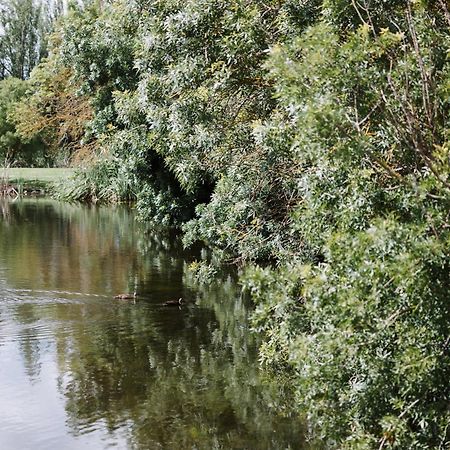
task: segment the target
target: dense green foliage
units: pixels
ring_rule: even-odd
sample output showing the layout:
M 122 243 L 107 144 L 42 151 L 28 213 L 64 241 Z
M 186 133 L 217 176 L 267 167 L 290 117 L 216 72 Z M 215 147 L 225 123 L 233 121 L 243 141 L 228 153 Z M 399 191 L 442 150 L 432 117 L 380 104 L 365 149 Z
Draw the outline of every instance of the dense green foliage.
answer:
M 27 95 L 27 82 L 14 78 L 9 78 L 4 80 L 0 80 L 0 160 L 2 165 L 8 166 L 12 164 L 21 165 L 29 165 L 38 164 L 45 165 L 45 149 L 41 141 L 37 138 L 27 139 L 22 137 L 17 131 L 15 121 L 12 116 L 17 103 Z
M 357 11 L 361 23 L 348 30 L 348 14 L 341 16 L 338 4 L 324 11 L 331 20 L 323 20 L 286 46 L 275 48 L 269 66 L 280 101 L 290 113 L 292 132 L 291 155 L 301 169 L 296 177 L 301 201 L 293 210 L 293 228 L 300 233 L 319 263 L 314 264 L 301 254 L 296 255 L 297 262 L 275 272 L 258 269 L 248 276 L 247 286 L 260 303 L 255 315 L 255 327 L 267 337 L 261 356 L 266 362 L 291 367 L 299 401 L 317 428 L 318 437 L 332 448 L 445 448 L 449 445 L 448 380 L 450 364 L 449 343 L 449 223 L 448 76 L 449 23 L 441 10 L 403 2 L 383 17 L 382 11 Z M 272 134 L 273 124 L 265 127 Z
M 0 157 L 3 165 L 34 166 L 44 166 L 53 165 L 58 158 L 56 154 L 48 151 L 48 143 L 42 134 L 36 130 L 30 133 L 30 128 L 36 128 L 36 121 L 34 117 L 30 117 L 30 105 L 28 99 L 33 93 L 35 98 L 39 95 L 35 90 L 33 84 L 24 82 L 30 77 L 34 68 L 47 54 L 48 34 L 53 28 L 58 16 L 63 12 L 62 0 L 49 1 L 43 0 L 38 1 L 30 0 L 3 0 L 0 5 Z M 43 113 L 48 114 L 48 104 Z
M 273 262 L 278 268 L 255 268 L 247 272 L 245 284 L 257 303 L 253 325 L 265 336 L 260 358 L 268 365 L 288 371 L 300 405 L 310 419 L 312 432 L 331 448 L 445 448 L 449 446 L 450 358 L 449 330 L 450 182 L 449 173 L 450 13 L 445 0 L 352 2 L 340 0 L 276 1 L 201 0 L 117 1 L 73 11 L 63 20 L 54 58 L 57 68 L 71 70 L 64 91 L 87 97 L 93 116 L 86 120 L 81 141 L 92 143 L 90 165 L 65 192 L 69 198 L 114 200 L 135 199 L 142 218 L 156 223 L 183 223 L 186 245 L 203 239 L 239 262 Z

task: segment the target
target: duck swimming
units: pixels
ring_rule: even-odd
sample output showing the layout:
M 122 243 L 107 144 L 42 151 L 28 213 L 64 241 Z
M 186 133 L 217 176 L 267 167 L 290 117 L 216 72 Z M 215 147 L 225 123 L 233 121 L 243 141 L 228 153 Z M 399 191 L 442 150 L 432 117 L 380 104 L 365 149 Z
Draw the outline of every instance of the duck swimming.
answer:
M 177 299 L 179 300 L 169 300 L 165 302 L 164 301 L 164 306 L 182 306 L 182 305 L 184 302 L 185 301 L 181 298 Z
M 137 293 L 136 291 L 132 294 L 119 294 L 115 296 L 114 297 L 114 298 L 119 299 L 135 299 L 137 297 Z

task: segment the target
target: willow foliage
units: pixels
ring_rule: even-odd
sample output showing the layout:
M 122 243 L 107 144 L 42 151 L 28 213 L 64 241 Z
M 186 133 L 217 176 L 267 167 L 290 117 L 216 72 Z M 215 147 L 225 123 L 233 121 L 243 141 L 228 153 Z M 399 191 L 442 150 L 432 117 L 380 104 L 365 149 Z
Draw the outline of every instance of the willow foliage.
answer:
M 450 24 L 444 4 L 425 5 L 400 2 L 384 17 L 382 4 L 372 3 L 373 9 L 353 7 L 353 30 L 348 27 L 348 14 L 340 15 L 342 3 L 329 3 L 325 13 L 328 19 L 316 24 L 290 43 L 274 48 L 269 66 L 280 103 L 285 107 L 295 134 L 291 142 L 291 157 L 303 168 L 297 178 L 301 200 L 295 209 L 293 225 L 319 258 L 315 265 L 299 254 L 298 263 L 272 273 L 256 268 L 245 283 L 259 302 L 253 325 L 267 337 L 261 353 L 264 361 L 290 367 L 299 402 L 316 428 L 316 437 L 332 448 L 447 448 L 450 440 L 448 427 L 449 375 L 449 242 L 448 49 Z

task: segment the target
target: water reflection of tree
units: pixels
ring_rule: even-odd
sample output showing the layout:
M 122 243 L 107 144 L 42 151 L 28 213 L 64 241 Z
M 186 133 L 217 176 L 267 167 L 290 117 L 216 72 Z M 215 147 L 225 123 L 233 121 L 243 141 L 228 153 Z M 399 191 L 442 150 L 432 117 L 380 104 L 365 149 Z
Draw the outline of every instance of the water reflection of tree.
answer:
M 12 211 L 19 222 L 28 221 L 16 235 L 2 228 L 8 243 L 2 238 L 0 245 L 12 267 L 22 267 L 25 260 L 29 262 L 17 278 L 9 273 L 8 284 L 21 284 L 25 278 L 30 285 L 48 289 L 69 289 L 108 293 L 137 284 L 143 298 L 135 304 L 94 297 L 82 298 L 78 301 L 57 303 L 47 298 L 48 306 L 44 308 L 36 302 L 17 311 L 18 321 L 41 321 L 51 328 L 57 354 L 59 373 L 58 386 L 66 401 L 67 423 L 73 434 L 81 434 L 104 425 L 111 434 L 122 428 L 129 429 L 130 448 L 250 448 L 255 449 L 302 448 L 302 434 L 299 422 L 279 415 L 281 399 L 262 386 L 257 366 L 255 345 L 247 327 L 247 308 L 232 279 L 201 288 L 193 284 L 188 274 L 187 263 L 193 256 L 182 250 L 180 242 L 173 233 L 144 234 L 138 230 L 127 211 L 98 210 L 48 203 L 43 206 L 19 205 Z M 191 304 L 181 309 L 164 308 L 161 303 L 170 296 L 182 294 Z M 30 367 L 38 368 L 39 347 L 23 346 L 24 359 Z
M 0 216 L 2 220 L 5 224 L 10 224 L 11 217 L 10 210 L 10 202 L 8 199 L 0 197 Z
M 8 282 L 12 285 L 35 289 L 59 290 L 64 285 L 66 290 L 87 293 L 97 293 L 100 287 L 113 292 L 128 285 L 133 278 L 138 267 L 135 240 L 135 223 L 128 211 L 101 208 L 94 212 L 90 208 L 47 201 L 28 200 L 9 205 L 12 218 L 21 225 L 20 230 L 0 224 L 0 231 L 2 235 L 0 242 L 0 250 L 2 257 L 8 262 Z
M 15 312 L 16 319 L 23 327 L 23 328 L 20 334 L 19 347 L 23 356 L 26 373 L 32 381 L 38 381 L 41 369 L 41 341 L 36 337 L 37 331 L 35 325 L 38 321 L 35 309 L 32 305 L 28 304 L 17 305 Z
M 287 420 L 277 415 L 276 400 L 263 393 L 252 343 L 249 337 L 245 318 L 247 313 L 244 303 L 234 303 L 236 292 L 231 283 L 198 293 L 198 305 L 178 310 L 168 310 L 161 307 L 141 308 L 137 305 L 129 305 L 119 308 L 115 327 L 111 328 L 105 323 L 85 333 L 73 337 L 77 343 L 69 363 L 72 379 L 63 389 L 67 402 L 66 407 L 72 429 L 77 432 L 99 420 L 105 420 L 111 431 L 127 423 L 131 430 L 130 445 L 135 448 L 274 448 L 300 448 L 302 444 L 300 424 L 294 420 Z M 219 321 L 214 311 L 219 304 Z M 272 403 L 273 412 L 268 412 L 268 402 Z

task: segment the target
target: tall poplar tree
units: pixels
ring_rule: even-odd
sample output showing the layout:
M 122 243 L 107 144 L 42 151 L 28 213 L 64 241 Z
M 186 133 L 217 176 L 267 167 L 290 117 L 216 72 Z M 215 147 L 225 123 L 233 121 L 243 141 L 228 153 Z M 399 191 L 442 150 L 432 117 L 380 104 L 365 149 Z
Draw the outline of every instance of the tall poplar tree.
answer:
M 12 76 L 20 79 L 24 79 L 28 78 L 32 69 L 46 53 L 46 42 L 45 35 L 48 28 L 48 17 L 44 14 L 45 8 L 42 2 L 36 2 L 32 0 L 5 0 L 0 6 L 0 79 Z

